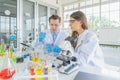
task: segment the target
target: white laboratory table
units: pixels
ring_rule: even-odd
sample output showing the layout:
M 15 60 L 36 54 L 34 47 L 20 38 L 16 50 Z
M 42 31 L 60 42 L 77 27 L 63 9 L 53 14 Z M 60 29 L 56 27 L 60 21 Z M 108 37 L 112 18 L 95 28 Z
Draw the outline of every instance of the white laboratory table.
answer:
M 85 73 L 99 75 L 108 77 L 112 77 L 116 79 L 114 80 L 120 80 L 120 66 L 119 68 L 117 67 L 112 67 L 109 65 L 105 65 L 105 68 L 102 69 L 94 67 L 87 66 L 89 67 L 85 66 L 87 67 L 83 66 L 82 66 L 79 68 L 80 69 L 68 75 L 66 74 L 58 73 L 58 76 L 59 80 L 74 80 L 75 77 L 79 71 L 81 72 L 85 72 Z M 49 60 L 50 58 L 52 62 L 55 58 L 56 57 L 50 56 L 49 55 Z M 93 79 L 88 79 L 91 80 Z M 53 60 L 52 61 L 52 59 L 53 59 Z
M 84 72 L 90 74 L 100 75 L 114 78 L 114 80 L 120 80 L 120 68 L 119 70 L 117 69 L 111 69 L 103 68 L 103 69 L 92 67 L 88 66 L 90 67 L 84 67 L 82 66 L 79 68 L 80 69 L 68 75 L 67 74 L 63 74 L 58 72 L 58 80 L 74 80 L 75 77 L 79 71 L 82 72 Z M 54 60 L 55 59 L 50 56 L 49 59 L 52 59 Z M 0 61 L 3 60 L 1 59 L 0 59 Z M 89 80 L 88 79 L 85 79 L 85 80 Z M 89 79 L 90 80 L 91 80 L 93 79 Z M 1 64 L 0 66 L 1 68 Z M 51 60 L 51 61 L 52 61 L 52 60 Z M 0 63 L 1 63 L 1 62 L 0 62 Z
M 78 71 L 75 71 L 75 72 L 68 75 L 62 74 L 60 72 L 58 78 L 59 76 L 59 80 L 74 80 L 74 79 L 78 72 L 79 72 L 83 73 L 81 74 L 88 73 L 87 75 L 91 74 L 90 75 L 92 74 L 104 77 L 115 78 L 112 80 L 120 80 L 120 71 L 114 70 L 116 69 L 112 70 L 108 70 L 104 68 L 105 69 L 101 69 L 93 67 L 85 67 L 81 66 Z M 88 79 L 78 79 L 80 80 L 93 80 L 91 76 L 91 79 L 90 78 Z M 105 80 L 104 78 L 103 80 Z M 82 75 L 82 77 L 83 77 L 83 76 Z M 85 77 L 86 77 L 86 76 L 85 75 Z M 97 80 L 97 79 L 96 78 L 96 80 Z M 102 79 L 101 78 L 101 80 L 102 80 Z
M 59 72 L 53 75 L 51 75 L 51 80 L 74 80 L 78 72 L 82 72 L 82 75 L 85 75 L 81 77 L 83 78 L 81 79 L 76 79 L 78 80 L 97 80 L 99 79 L 94 79 L 92 78 L 97 76 L 95 75 L 101 76 L 99 77 L 103 76 L 102 77 L 114 78 L 112 79 L 103 79 L 103 78 L 99 80 L 120 80 L 120 71 L 111 70 L 103 69 L 96 68 L 92 67 L 84 67 L 82 66 L 79 68 L 80 69 L 68 75 L 66 74 L 59 73 Z M 16 77 L 16 79 L 13 80 L 19 79 L 19 80 L 23 79 L 24 78 L 26 79 L 23 80 L 30 80 L 26 78 L 29 78 L 31 78 L 27 75 L 25 76 L 19 76 L 18 75 L 18 79 Z M 89 73 L 87 75 L 88 78 L 86 79 L 86 77 L 85 79 L 86 75 L 85 73 Z M 90 77 L 92 73 L 93 76 L 89 78 L 88 76 L 90 75 Z M 33 77 L 35 76 L 30 76 Z M 45 76 L 40 76 L 43 77 Z M 21 79 L 20 79 L 19 78 L 21 77 Z

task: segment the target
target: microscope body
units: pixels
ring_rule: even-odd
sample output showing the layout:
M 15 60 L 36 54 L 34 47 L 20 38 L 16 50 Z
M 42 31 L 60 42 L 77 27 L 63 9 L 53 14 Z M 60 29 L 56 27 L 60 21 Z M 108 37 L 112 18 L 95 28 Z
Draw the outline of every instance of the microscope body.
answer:
M 66 40 L 62 42 L 60 46 L 62 48 L 62 52 L 61 50 L 60 54 L 57 58 L 57 59 L 62 61 L 62 64 L 58 65 L 58 71 L 65 74 L 69 74 L 79 69 L 79 65 L 77 63 L 77 59 L 74 54 L 75 54 L 74 51 L 73 46 L 72 48 L 72 44 L 75 44 L 73 43 L 77 41 L 77 37 L 76 36 L 74 37 L 69 37 L 65 39 Z

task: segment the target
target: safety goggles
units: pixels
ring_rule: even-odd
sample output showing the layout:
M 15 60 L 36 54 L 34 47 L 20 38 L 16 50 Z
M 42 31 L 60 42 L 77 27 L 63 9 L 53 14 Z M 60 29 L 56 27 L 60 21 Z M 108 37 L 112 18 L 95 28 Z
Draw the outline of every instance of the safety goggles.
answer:
M 69 20 L 70 25 L 71 24 L 75 22 L 76 21 L 78 20 Z

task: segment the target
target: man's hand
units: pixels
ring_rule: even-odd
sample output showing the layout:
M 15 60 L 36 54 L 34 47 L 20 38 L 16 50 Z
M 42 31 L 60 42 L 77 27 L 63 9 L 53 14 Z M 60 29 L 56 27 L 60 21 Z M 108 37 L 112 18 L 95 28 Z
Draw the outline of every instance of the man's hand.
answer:
M 50 44 L 46 44 L 45 47 L 49 54 L 50 53 L 53 51 L 53 46 Z
M 59 46 L 55 45 L 53 47 L 53 52 L 58 53 L 60 53 L 61 49 Z

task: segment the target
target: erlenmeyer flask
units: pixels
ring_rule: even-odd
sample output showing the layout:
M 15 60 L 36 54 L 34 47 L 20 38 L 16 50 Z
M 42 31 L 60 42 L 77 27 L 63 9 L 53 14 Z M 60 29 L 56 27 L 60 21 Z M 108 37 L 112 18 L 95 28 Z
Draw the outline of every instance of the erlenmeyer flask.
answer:
M 12 79 L 12 77 L 15 73 L 15 68 L 13 64 L 8 56 L 8 52 L 6 55 L 5 53 L 3 60 L 2 67 L 0 71 L 0 80 L 2 79 L 3 80 L 8 79 Z

